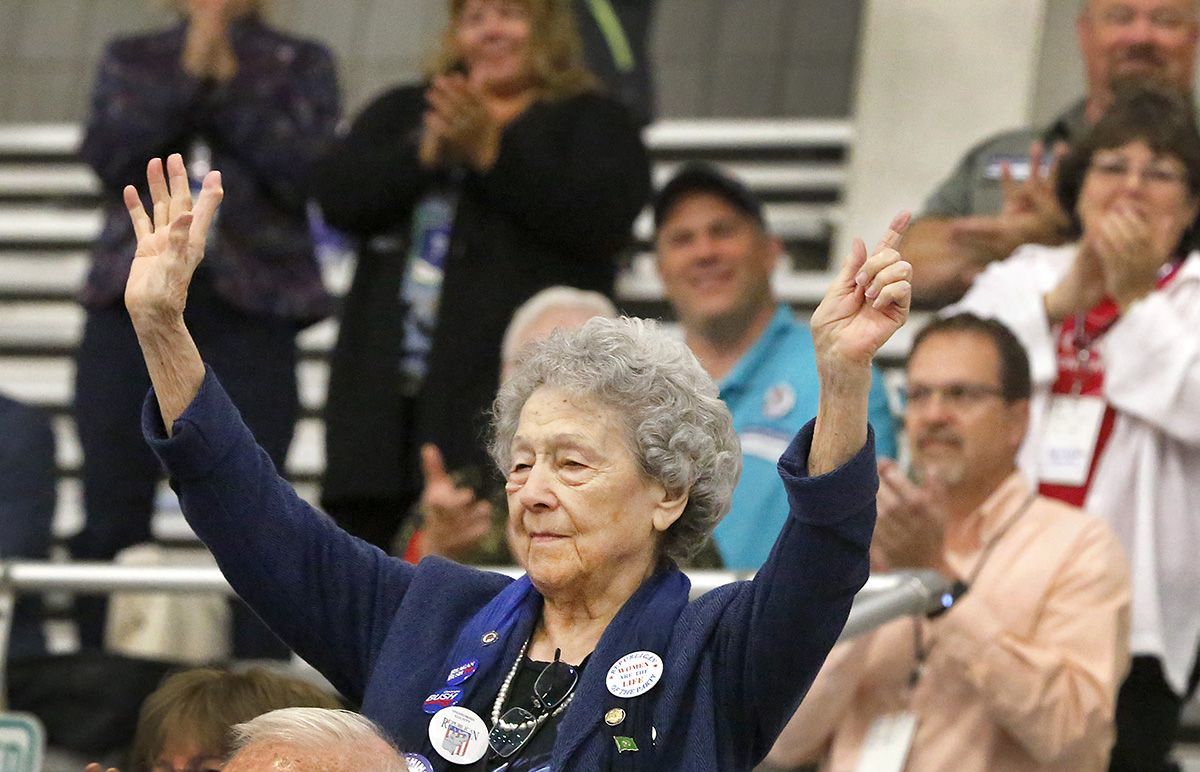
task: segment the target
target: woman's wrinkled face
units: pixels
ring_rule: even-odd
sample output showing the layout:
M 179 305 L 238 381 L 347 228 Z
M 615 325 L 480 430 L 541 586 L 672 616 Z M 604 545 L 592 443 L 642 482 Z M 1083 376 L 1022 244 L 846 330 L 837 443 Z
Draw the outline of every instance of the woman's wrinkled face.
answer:
M 532 25 L 528 9 L 524 3 L 517 0 L 467 0 L 458 17 L 454 33 L 458 54 L 464 63 L 470 82 L 484 90 L 497 93 L 518 92 L 528 87 L 530 80 L 530 41 Z
M 1197 200 L 1189 190 L 1186 166 L 1175 156 L 1156 153 L 1143 141 L 1137 140 L 1116 148 L 1100 149 L 1093 153 L 1077 204 L 1077 211 L 1085 235 L 1095 231 L 1106 216 L 1119 211 L 1129 211 L 1149 224 L 1155 247 L 1162 254 L 1171 254 L 1197 213 Z
M 646 478 L 625 441 L 625 430 L 616 411 L 589 399 L 544 386 L 533 393 L 523 407 L 514 439 L 506 486 L 513 550 L 542 594 L 598 594 L 616 582 L 637 584 L 654 570 L 659 536 L 680 514 L 683 504 L 669 500 L 661 483 Z

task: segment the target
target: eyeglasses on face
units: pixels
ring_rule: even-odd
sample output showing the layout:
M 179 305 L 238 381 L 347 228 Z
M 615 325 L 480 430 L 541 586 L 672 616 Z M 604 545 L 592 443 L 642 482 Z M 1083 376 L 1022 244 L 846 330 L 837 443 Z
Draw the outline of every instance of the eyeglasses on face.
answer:
M 1092 159 L 1089 168 L 1092 173 L 1108 179 L 1127 178 L 1131 172 L 1136 172 L 1140 182 L 1148 186 L 1163 187 L 1170 187 L 1182 184 L 1186 179 L 1186 173 L 1179 164 L 1164 159 L 1153 161 L 1146 165 L 1136 169 L 1130 161 L 1122 156 L 1097 153 Z
M 489 746 L 499 757 L 510 758 L 529 742 L 553 711 L 567 700 L 572 693 L 578 681 L 578 673 L 574 667 L 560 660 L 560 651 L 556 650 L 554 661 L 546 665 L 536 680 L 533 689 L 533 706 L 538 713 L 533 713 L 521 707 L 512 707 L 501 715 L 489 734 Z
M 1149 26 L 1155 30 L 1165 32 L 1174 32 L 1181 31 L 1187 26 L 1189 19 L 1185 12 L 1167 8 L 1153 9 L 1147 16 Z M 1139 15 L 1137 10 L 1127 4 L 1116 4 L 1105 10 L 1100 16 L 1100 22 L 1106 26 L 1115 27 L 1127 27 L 1135 23 Z
M 905 404 L 911 407 L 922 407 L 930 403 L 935 395 L 939 395 L 944 404 L 956 409 L 972 407 L 991 397 L 1002 397 L 1001 387 L 986 384 L 963 382 L 953 382 L 938 386 L 923 384 L 910 384 L 905 391 Z

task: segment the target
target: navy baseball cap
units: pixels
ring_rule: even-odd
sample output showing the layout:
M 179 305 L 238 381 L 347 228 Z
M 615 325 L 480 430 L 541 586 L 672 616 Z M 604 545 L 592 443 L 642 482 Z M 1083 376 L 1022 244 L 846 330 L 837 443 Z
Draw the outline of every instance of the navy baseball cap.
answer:
M 738 210 L 751 217 L 760 225 L 765 225 L 761 202 L 743 183 L 711 164 L 699 162 L 691 162 L 684 165 L 661 189 L 656 196 L 653 205 L 655 230 L 659 228 L 677 204 L 686 196 L 695 193 L 707 193 L 717 196 Z

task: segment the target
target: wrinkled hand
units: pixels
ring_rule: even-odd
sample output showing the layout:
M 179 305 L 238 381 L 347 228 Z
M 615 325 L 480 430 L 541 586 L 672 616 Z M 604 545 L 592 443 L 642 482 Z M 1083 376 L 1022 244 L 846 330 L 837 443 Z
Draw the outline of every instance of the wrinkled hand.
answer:
M 135 327 L 181 321 L 191 277 L 204 255 L 207 234 L 223 195 L 220 172 L 212 171 L 204 179 L 199 199 L 194 209 L 184 162 L 178 153 L 167 158 L 166 175 L 160 159 L 151 159 L 147 169 L 147 179 L 152 202 L 151 214 L 147 213 L 134 185 L 126 186 L 122 195 L 133 225 L 137 246 L 125 290 L 125 303 Z
M 976 254 L 982 263 L 1005 258 L 1021 245 L 1028 243 L 1056 245 L 1066 242 L 1070 227 L 1070 219 L 1059 203 L 1056 191 L 1056 180 L 1059 164 L 1066 151 L 1066 144 L 1056 144 L 1052 162 L 1043 170 L 1045 151 L 1041 142 L 1035 142 L 1030 149 L 1030 168 L 1028 178 L 1019 182 L 1013 179 L 1009 165 L 1004 163 L 1001 170 L 1003 201 L 1001 212 L 995 216 L 976 216 L 960 218 L 952 226 L 951 237 L 957 244 Z
M 1158 273 L 1175 245 L 1156 242 L 1151 226 L 1146 219 L 1129 209 L 1121 209 L 1102 216 L 1094 232 L 1087 234 L 1086 241 L 1096 254 L 1102 269 L 1103 283 L 1106 294 L 1114 300 L 1122 310 L 1155 289 Z
M 910 220 L 910 213 L 902 212 L 896 216 L 873 254 L 869 258 L 862 240 L 855 239 L 850 254 L 810 321 L 819 370 L 832 373 L 848 365 L 858 368 L 869 365 L 876 352 L 907 319 L 911 303 L 912 266 L 900 256 L 897 248 Z
M 460 559 L 479 547 L 491 528 L 493 509 L 489 501 L 478 499 L 470 488 L 458 486 L 447 472 L 440 451 L 435 445 L 427 444 L 421 447 L 421 457 L 424 485 L 419 505 L 423 520 L 420 556 L 439 555 L 455 559 Z
M 902 569 L 934 569 L 950 575 L 944 559 L 946 513 L 942 503 L 946 495 L 944 486 L 934 479 L 925 480 L 919 487 L 907 479 L 893 461 L 882 458 L 879 462 L 880 485 L 877 495 L 877 519 L 871 547 L 872 569 L 879 571 Z
M 479 171 L 486 171 L 494 165 L 499 149 L 501 124 L 487 108 L 476 89 L 470 86 L 462 74 L 453 73 L 434 77 L 426 93 L 426 100 L 429 107 L 423 118 L 424 127 L 419 153 L 420 162 L 428 168 L 456 162 L 466 163 Z
M 93 762 L 88 764 L 85 768 L 83 772 L 120 772 L 119 769 L 111 767 L 105 769 L 101 764 Z

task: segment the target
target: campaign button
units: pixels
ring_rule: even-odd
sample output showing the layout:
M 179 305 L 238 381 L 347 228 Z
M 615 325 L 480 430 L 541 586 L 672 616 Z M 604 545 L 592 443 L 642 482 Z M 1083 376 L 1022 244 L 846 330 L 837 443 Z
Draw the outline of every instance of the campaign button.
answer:
M 457 704 L 460 700 L 463 693 L 463 689 L 452 688 L 438 691 L 428 696 L 423 705 L 423 710 L 428 714 L 435 714 L 440 710 Z
M 403 756 L 406 766 L 408 772 L 435 772 L 434 768 L 427 758 L 420 754 L 414 753 L 405 753 Z
M 464 682 L 468 679 L 476 672 L 478 665 L 478 660 L 471 660 L 460 665 L 451 670 L 447 677 L 447 685 L 452 686 L 456 686 Z
M 644 694 L 654 687 L 662 677 L 664 665 L 660 656 L 653 652 L 644 650 L 630 653 L 622 657 L 611 666 L 606 677 L 606 684 L 610 693 L 619 698 L 630 698 Z
M 443 758 L 455 764 L 464 765 L 472 764 L 482 759 L 488 748 L 488 730 L 482 718 L 472 711 L 463 707 L 453 706 L 438 711 L 431 719 L 428 730 L 429 740 L 436 752 Z

